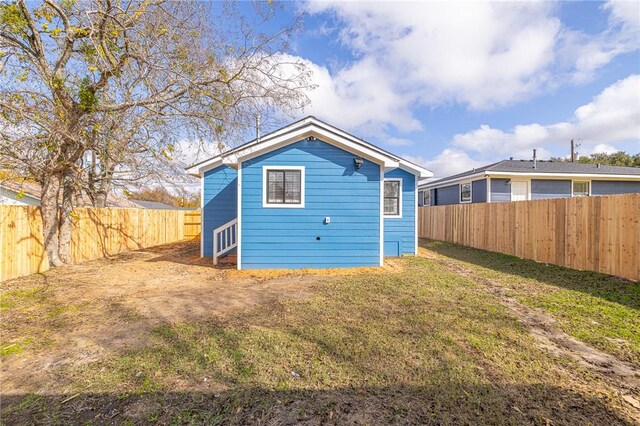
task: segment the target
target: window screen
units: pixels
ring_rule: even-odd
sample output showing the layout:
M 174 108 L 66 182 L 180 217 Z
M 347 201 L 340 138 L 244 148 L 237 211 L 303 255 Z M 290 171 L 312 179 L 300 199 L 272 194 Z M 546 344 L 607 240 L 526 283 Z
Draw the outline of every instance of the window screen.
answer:
M 463 202 L 470 202 L 471 200 L 471 183 L 465 183 L 460 185 L 460 201 Z
M 430 201 L 430 190 L 426 190 L 423 194 L 423 205 L 426 206 L 430 206 L 431 202 Z
M 589 182 L 573 182 L 573 195 L 576 196 L 588 196 L 589 194 Z
M 301 170 L 267 170 L 267 179 L 268 183 L 267 196 L 267 203 L 272 204 L 301 204 Z
M 384 215 L 396 216 L 400 214 L 400 181 L 384 181 Z

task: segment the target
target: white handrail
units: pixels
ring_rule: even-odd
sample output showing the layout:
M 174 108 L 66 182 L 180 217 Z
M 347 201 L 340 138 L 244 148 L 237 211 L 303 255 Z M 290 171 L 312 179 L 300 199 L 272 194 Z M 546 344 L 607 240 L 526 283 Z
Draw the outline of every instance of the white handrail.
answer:
M 237 218 L 236 218 L 217 228 L 213 232 L 213 264 L 216 265 L 219 257 L 237 246 Z M 218 236 L 220 236 L 220 244 L 218 244 Z

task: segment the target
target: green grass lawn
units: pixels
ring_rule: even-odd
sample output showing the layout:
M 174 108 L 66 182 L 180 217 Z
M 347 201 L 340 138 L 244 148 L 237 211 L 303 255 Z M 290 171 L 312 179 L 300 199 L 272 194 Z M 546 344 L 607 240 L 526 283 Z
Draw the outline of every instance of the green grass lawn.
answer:
M 60 392 L 41 392 L 5 397 L 2 414 L 7 424 L 25 423 L 238 424 L 322 424 L 633 424 L 635 415 L 621 399 L 618 390 L 569 358 L 554 356 L 540 347 L 524 326 L 474 277 L 456 272 L 434 258 L 410 257 L 393 261 L 396 267 L 382 270 L 375 269 L 352 276 L 319 277 L 307 299 L 283 299 L 203 320 L 160 324 L 151 330 L 143 347 L 118 352 L 97 361 L 62 366 L 55 372 L 61 383 Z M 565 270 L 432 241 L 425 246 L 449 262 L 457 262 L 482 277 L 492 279 L 507 287 L 520 302 L 551 312 L 568 333 L 631 361 L 639 360 L 638 285 L 595 274 Z M 3 315 L 10 315 L 21 303 L 8 295 L 2 305 Z M 79 302 L 77 310 L 91 321 L 89 307 Z M 3 356 L 30 356 L 29 350 Z M 27 291 L 24 297 L 36 297 Z
M 425 245 L 428 249 L 471 270 L 479 277 L 490 280 L 508 290 L 508 294 L 523 304 L 544 310 L 557 320 L 557 325 L 567 333 L 597 348 L 614 355 L 621 359 L 640 366 L 640 283 L 630 281 L 589 271 L 578 271 L 558 266 L 541 264 L 516 258 L 512 256 L 478 250 L 436 241 L 430 241 Z

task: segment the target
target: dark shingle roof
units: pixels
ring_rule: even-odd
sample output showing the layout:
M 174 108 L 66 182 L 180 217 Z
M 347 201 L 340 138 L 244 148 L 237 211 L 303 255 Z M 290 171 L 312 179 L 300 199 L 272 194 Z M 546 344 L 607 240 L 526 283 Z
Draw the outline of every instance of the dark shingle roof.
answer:
M 533 160 L 504 160 L 499 162 L 426 183 L 420 186 L 431 186 L 435 184 L 442 183 L 483 172 L 535 173 L 564 173 L 568 175 L 575 174 L 621 175 L 636 175 L 640 178 L 640 167 L 630 167 L 612 166 L 555 161 L 546 161 L 538 160 L 535 169 L 533 166 Z

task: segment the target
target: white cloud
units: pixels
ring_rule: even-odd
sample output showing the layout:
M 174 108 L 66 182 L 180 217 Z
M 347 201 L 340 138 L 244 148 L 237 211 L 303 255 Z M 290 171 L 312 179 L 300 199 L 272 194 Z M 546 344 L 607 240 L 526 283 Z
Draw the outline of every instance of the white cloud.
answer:
M 450 175 L 462 172 L 474 168 L 482 166 L 482 163 L 473 159 L 465 152 L 459 149 L 445 149 L 435 158 L 431 160 L 427 160 L 426 158 L 419 156 L 404 155 L 403 157 L 434 172 L 434 178 L 444 177 Z
M 628 30 L 637 32 L 640 28 L 640 3 L 632 0 L 614 1 L 609 0 L 603 7 L 605 10 L 609 10 L 611 19 L 614 23 L 618 23 Z
M 569 68 L 571 80 L 579 83 L 590 80 L 598 69 L 610 62 L 615 56 L 632 51 L 637 50 L 640 45 L 640 3 L 633 1 L 608 1 L 601 8 L 609 13 L 609 28 L 600 34 L 590 35 L 582 32 L 565 29 L 560 35 L 557 52 L 558 61 Z
M 295 58 L 305 63 L 311 70 L 313 74 L 313 84 L 317 87 L 307 93 L 311 101 L 311 105 L 306 111 L 317 115 L 337 126 L 352 129 L 367 129 L 370 134 L 383 129 L 385 124 L 392 123 L 396 128 L 408 131 L 421 129 L 421 123 L 412 116 L 409 102 L 389 84 L 385 70 L 367 61 L 358 62 L 352 66 L 339 70 L 336 74 L 332 75 L 327 68 L 302 58 Z
M 408 2 L 401 5 L 384 2 L 311 1 L 303 6 L 311 13 L 333 13 L 340 22 L 338 36 L 345 47 L 353 52 L 355 61 L 331 70 L 308 61 L 319 89 L 310 93 L 312 104 L 310 111 L 337 125 L 372 133 L 392 126 L 403 132 L 422 130 L 422 125 L 411 112 L 416 105 L 433 106 L 453 104 L 465 105 L 473 109 L 500 108 L 543 93 L 567 82 L 583 82 L 592 77 L 595 71 L 609 62 L 618 54 L 639 48 L 632 29 L 638 26 L 634 20 L 635 2 L 609 2 L 602 8 L 610 13 L 610 28 L 600 34 L 592 35 L 566 28 L 556 16 L 558 6 L 549 2 Z
M 590 152 L 583 154 L 588 155 L 596 153 L 602 153 L 611 154 L 619 151 L 619 149 L 609 144 L 598 144 L 592 148 Z
M 640 75 L 632 75 L 613 84 L 604 90 L 589 103 L 577 108 L 572 119 L 547 125 L 535 123 L 515 126 L 511 131 L 493 128 L 488 125 L 483 125 L 472 131 L 454 136 L 453 142 L 456 147 L 484 155 L 524 158 L 531 158 L 531 148 L 538 148 L 538 156 L 542 158 L 550 156 L 550 151 L 561 146 L 569 147 L 569 142 L 572 138 L 580 142 L 582 153 L 607 152 L 614 152 L 618 150 L 611 144 L 632 142 L 640 151 Z

